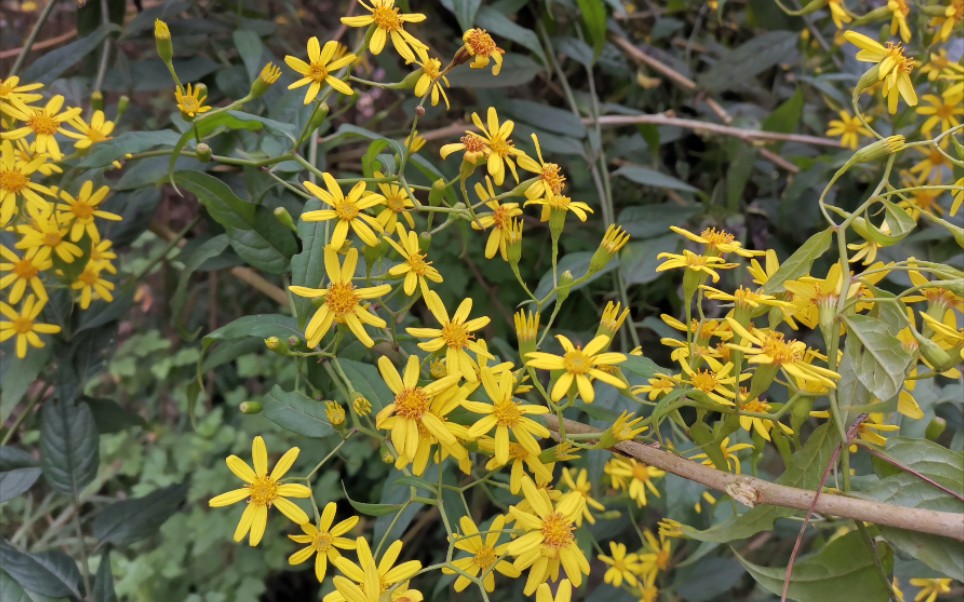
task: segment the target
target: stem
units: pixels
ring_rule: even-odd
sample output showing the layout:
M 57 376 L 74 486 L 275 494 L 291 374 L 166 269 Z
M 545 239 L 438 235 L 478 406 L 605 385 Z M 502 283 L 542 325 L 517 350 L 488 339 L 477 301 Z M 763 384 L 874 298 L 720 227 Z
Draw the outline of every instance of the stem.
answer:
M 40 31 L 52 12 L 53 8 L 57 4 L 56 0 L 50 0 L 39 14 L 38 19 L 29 33 L 22 48 L 15 61 L 8 75 L 10 77 L 16 74 L 22 66 L 38 36 Z

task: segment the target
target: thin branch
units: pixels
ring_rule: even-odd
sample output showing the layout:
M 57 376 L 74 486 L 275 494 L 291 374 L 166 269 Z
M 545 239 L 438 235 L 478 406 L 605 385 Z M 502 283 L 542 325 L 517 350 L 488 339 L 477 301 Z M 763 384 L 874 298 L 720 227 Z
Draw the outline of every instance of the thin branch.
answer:
M 32 47 L 32 51 L 38 51 L 59 45 L 72 39 L 77 36 L 77 30 L 73 29 L 62 34 L 36 43 Z M 18 47 L 0 51 L 0 60 L 6 60 L 18 56 L 22 51 L 24 47 Z
M 751 507 L 762 504 L 779 506 L 806 511 L 813 505 L 814 511 L 824 515 L 829 515 L 936 535 L 964 542 L 964 514 L 919 509 L 836 495 L 823 494 L 814 504 L 816 492 L 782 485 L 749 476 L 726 473 L 665 451 L 632 441 L 617 444 L 614 449 L 648 464 L 686 479 L 726 493 L 738 501 Z M 566 419 L 565 427 L 566 433 L 585 434 L 601 431 L 586 424 Z M 558 439 L 558 419 L 549 414 L 546 418 L 547 426 Z

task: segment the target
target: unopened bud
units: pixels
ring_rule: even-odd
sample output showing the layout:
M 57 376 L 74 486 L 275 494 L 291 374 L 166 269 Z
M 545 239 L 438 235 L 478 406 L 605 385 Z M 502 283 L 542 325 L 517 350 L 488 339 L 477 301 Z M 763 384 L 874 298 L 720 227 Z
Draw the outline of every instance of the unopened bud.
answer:
M 352 401 L 352 407 L 355 413 L 359 416 L 366 416 L 370 414 L 372 409 L 372 404 L 367 398 L 357 392 Z
M 202 163 L 206 163 L 210 161 L 212 156 L 212 148 L 206 143 L 202 142 L 197 145 L 195 151 L 197 159 Z
M 442 177 L 433 182 L 428 198 L 430 206 L 437 207 L 441 205 L 446 189 L 446 182 Z
M 128 109 L 130 104 L 130 99 L 127 95 L 123 95 L 118 99 L 117 108 L 117 119 L 120 119 Z
M 91 95 L 90 100 L 91 108 L 96 111 L 97 110 L 103 110 L 104 106 L 104 97 L 102 92 L 96 89 Z
M 428 232 L 422 232 L 418 234 L 418 241 L 419 249 L 423 252 L 427 252 L 431 245 L 432 239 L 432 235 Z
M 346 416 L 344 408 L 341 405 L 334 401 L 327 401 L 325 404 L 325 411 L 327 419 L 331 425 L 337 428 L 343 426 L 345 422 Z
M 297 228 L 294 223 L 291 215 L 286 208 L 282 206 L 278 206 L 272 211 L 277 220 L 284 226 L 297 234 Z
M 426 112 L 425 108 L 421 105 L 417 105 L 415 110 L 416 116 L 420 118 L 425 116 Z
M 930 421 L 925 430 L 925 436 L 928 440 L 935 441 L 942 435 L 946 428 L 947 424 L 946 420 L 940 417 L 936 417 Z
M 155 29 L 154 33 L 158 55 L 165 64 L 169 64 L 172 60 L 173 54 L 173 48 L 170 31 L 167 24 L 159 19 L 155 19 Z
M 330 109 L 329 105 L 323 102 L 318 109 L 312 116 L 309 126 L 309 131 L 313 131 L 320 127 L 324 123 L 328 116 Z
M 858 96 L 864 91 L 876 85 L 880 80 L 880 76 L 879 65 L 874 65 L 863 74 L 859 79 L 854 89 L 853 94 L 855 98 Z
M 287 344 L 278 337 L 273 336 L 263 339 L 266 347 L 273 352 L 279 355 L 287 355 L 289 349 Z
M 866 163 L 878 161 L 904 149 L 906 145 L 905 137 L 901 135 L 894 135 L 872 143 L 856 151 L 852 157 L 850 162 L 857 163 Z
M 812 0 L 797 11 L 792 12 L 794 16 L 800 16 L 812 14 L 828 5 L 828 0 Z
M 616 225 L 610 225 L 605 234 L 599 246 L 591 258 L 588 271 L 592 274 L 604 269 L 626 244 L 629 240 L 629 235 L 620 227 Z
M 281 72 L 280 68 L 269 61 L 263 68 L 254 82 L 253 82 L 249 93 L 252 98 L 257 98 L 265 94 L 270 87 L 280 78 Z
M 920 334 L 915 329 L 911 329 L 912 333 L 918 344 L 918 349 L 925 360 L 936 372 L 943 372 L 955 367 L 959 362 L 958 357 L 954 354 L 948 352 L 931 339 Z
M 567 270 L 560 276 L 557 291 L 557 303 L 563 303 L 568 297 L 571 291 L 571 285 L 575 279 L 571 271 Z
M 253 414 L 257 414 L 261 412 L 263 408 L 262 404 L 256 401 L 243 401 L 239 406 L 239 410 L 244 414 L 252 415 Z
M 508 262 L 513 266 L 517 266 L 521 259 L 523 231 L 523 220 L 516 218 L 512 218 L 507 229 L 503 234 L 505 238 L 507 258 Z
M 289 348 L 292 348 L 297 346 L 301 343 L 301 339 L 294 335 L 290 335 L 287 341 Z

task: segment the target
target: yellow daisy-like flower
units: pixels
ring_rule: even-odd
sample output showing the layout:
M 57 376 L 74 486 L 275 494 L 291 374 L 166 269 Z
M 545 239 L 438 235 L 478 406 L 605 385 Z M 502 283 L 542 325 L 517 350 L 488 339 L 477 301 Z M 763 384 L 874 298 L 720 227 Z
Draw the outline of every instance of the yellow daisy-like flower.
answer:
M 15 244 L 16 248 L 27 250 L 29 254 L 36 253 L 39 259 L 43 260 L 55 253 L 64 263 L 71 263 L 77 258 L 82 256 L 83 252 L 81 248 L 68 240 L 69 224 L 63 224 L 55 213 L 49 212 L 35 218 L 30 224 L 18 226 L 17 230 L 21 235 L 21 239 Z
M 425 297 L 430 292 L 428 282 L 441 283 L 443 279 L 440 273 L 425 259 L 427 255 L 421 251 L 417 234 L 413 231 L 406 231 L 402 224 L 396 224 L 396 231 L 399 238 L 399 243 L 386 236 L 385 241 L 402 256 L 403 262 L 389 268 L 389 275 L 395 277 L 404 276 L 403 289 L 406 295 L 413 296 L 417 285 Z
M 548 583 L 543 583 L 539 585 L 536 591 L 535 602 L 571 602 L 572 598 L 572 584 L 568 579 L 564 579 L 559 582 L 555 595 Z
M 470 556 L 453 560 L 452 565 L 464 573 L 475 577 L 481 572 L 483 573 L 482 582 L 484 589 L 488 592 L 493 592 L 495 587 L 495 571 L 512 579 L 520 577 L 521 573 L 513 564 L 502 558 L 506 554 L 507 543 L 497 544 L 505 526 L 505 516 L 500 514 L 494 518 L 485 535 L 481 534 L 475 522 L 468 516 L 461 517 L 459 521 L 461 532 L 453 544 L 456 549 L 468 552 Z M 460 574 L 454 584 L 455 592 L 461 592 L 467 588 L 471 581 L 466 575 Z M 443 567 L 442 572 L 449 575 L 457 573 L 452 568 Z
M 643 548 L 639 556 L 642 567 L 641 576 L 643 581 L 651 583 L 655 580 L 659 573 L 668 569 L 672 558 L 672 538 L 665 537 L 661 534 L 658 540 L 648 529 L 643 532 L 644 541 Z M 715 498 L 704 491 L 704 499 L 715 502 Z
M 542 462 L 538 454 L 532 454 L 518 443 L 510 442 L 509 447 L 510 476 L 509 487 L 511 493 L 517 495 L 521 489 L 522 479 L 527 476 L 526 470 L 540 487 L 547 485 L 552 481 L 552 474 L 554 463 L 546 464 Z M 503 467 L 507 463 L 501 463 L 495 458 L 496 440 L 489 437 L 483 437 L 476 442 L 481 452 L 494 456 L 485 465 L 486 470 L 493 471 Z
M 526 355 L 526 365 L 533 368 L 548 370 L 559 370 L 563 371 L 551 389 L 550 395 L 553 402 L 558 402 L 572 390 L 576 391 L 585 403 L 592 403 L 594 399 L 593 380 L 598 380 L 620 389 L 626 388 L 627 384 L 604 369 L 626 361 L 626 356 L 620 353 L 601 351 L 609 345 L 610 338 L 604 335 L 596 336 L 585 347 L 575 346 L 565 335 L 556 335 L 557 339 L 563 348 L 563 355 L 558 355 L 542 352 L 533 352 Z
M 50 208 L 50 202 L 41 195 L 53 196 L 54 192 L 48 187 L 32 181 L 31 177 L 46 163 L 46 156 L 41 154 L 29 160 L 23 159 L 9 140 L 3 140 L 0 144 L 0 228 L 10 223 L 14 216 L 26 210 L 31 216 L 36 216 Z
M 721 278 L 717 270 L 739 267 L 737 263 L 727 263 L 722 257 L 696 254 L 684 248 L 682 255 L 668 252 L 658 253 L 657 260 L 667 260 L 658 266 L 655 271 L 660 272 L 672 269 L 684 269 L 699 273 L 709 274 L 715 284 Z
M 385 207 L 376 217 L 385 232 L 390 233 L 394 231 L 400 217 L 407 223 L 409 228 L 415 229 L 415 223 L 410 211 L 416 206 L 406 190 L 396 182 L 387 182 L 376 184 L 384 199 Z M 374 176 L 380 179 L 385 178 L 383 172 L 375 171 Z
M 444 88 L 450 86 L 449 80 L 442 72 L 442 65 L 440 59 L 430 58 L 422 62 L 416 62 L 421 68 L 421 74 L 417 81 L 414 90 L 415 97 L 422 98 L 431 92 L 431 102 L 432 106 L 437 106 L 440 98 L 444 100 L 447 111 L 450 107 L 449 100 Z
M 406 23 L 419 23 L 427 19 L 426 15 L 419 13 L 399 14 L 399 10 L 395 5 L 395 0 L 371 0 L 370 6 L 359 0 L 360 4 L 372 13 L 368 15 L 349 17 L 342 17 L 340 22 L 350 27 L 367 27 L 374 24 L 374 28 L 369 45 L 369 49 L 374 56 L 380 54 L 389 38 L 398 53 L 408 63 L 414 62 L 418 59 L 427 60 L 428 46 L 403 29 Z
M 101 110 L 96 110 L 92 116 L 89 123 L 84 120 L 79 114 L 68 121 L 68 125 L 75 129 L 77 132 L 65 131 L 66 135 L 77 140 L 74 144 L 75 150 L 83 150 L 89 148 L 91 145 L 111 139 L 111 134 L 115 127 L 115 123 L 106 119 L 104 112 Z
M 11 76 L 5 79 L 0 80 L 0 114 L 6 114 L 12 116 L 33 110 L 32 103 L 42 99 L 42 95 L 33 92 L 44 87 L 42 83 L 33 83 L 20 85 L 20 78 L 16 76 Z
M 522 211 L 517 203 L 513 202 L 505 203 L 500 203 L 494 190 L 491 178 L 486 176 L 486 185 L 475 183 L 475 191 L 479 199 L 484 202 L 491 212 L 480 216 L 472 224 L 472 229 L 479 230 L 492 229 L 485 246 L 485 258 L 492 259 L 498 251 L 504 260 L 508 261 L 506 235 L 514 217 L 522 215 Z
M 666 473 L 659 469 L 638 461 L 632 458 L 614 457 L 604 465 L 604 473 L 609 475 L 614 489 L 619 490 L 626 490 L 631 498 L 637 503 L 638 507 L 644 507 L 648 505 L 647 491 L 657 497 L 661 496 L 652 479 L 663 477 Z
M 343 264 L 339 264 L 337 250 L 331 245 L 324 248 L 324 262 L 327 275 L 330 281 L 328 288 L 316 289 L 300 286 L 289 286 L 289 290 L 297 296 L 313 299 L 324 299 L 324 304 L 320 305 L 306 327 L 307 346 L 312 349 L 319 344 L 334 323 L 345 324 L 364 346 L 371 348 L 375 342 L 364 328 L 365 324 L 383 329 L 387 324 L 384 320 L 372 314 L 368 305 L 362 305 L 362 301 L 379 298 L 391 291 L 391 285 L 387 284 L 364 288 L 358 288 L 352 283 L 358 262 L 358 250 L 354 248 L 348 250 Z
M 101 277 L 101 272 L 104 271 L 102 266 L 97 263 L 92 262 L 88 262 L 84 269 L 71 284 L 70 289 L 80 292 L 80 307 L 85 310 L 88 309 L 92 301 L 97 300 L 103 300 L 107 302 L 112 302 L 114 298 L 112 292 L 116 286 L 113 283 Z
M 743 248 L 741 243 L 735 239 L 733 234 L 711 227 L 705 229 L 698 235 L 682 228 L 675 226 L 670 226 L 671 230 L 687 239 L 704 245 L 706 256 L 723 256 L 732 252 L 746 258 L 765 255 L 763 251 L 753 251 Z
M 682 382 L 689 384 L 697 391 L 701 393 L 711 400 L 722 405 L 732 406 L 738 377 L 730 375 L 734 367 L 732 363 L 721 364 L 717 361 L 707 369 L 693 369 L 685 357 L 679 357 L 678 360 L 684 372 L 687 376 Z M 750 375 L 741 375 L 742 380 Z M 704 355 L 704 359 L 711 359 Z
M 335 57 L 345 50 L 338 42 L 328 40 L 322 48 L 317 36 L 312 36 L 307 43 L 308 62 L 294 56 L 289 55 L 285 56 L 285 64 L 304 77 L 289 85 L 287 89 L 294 89 L 309 85 L 304 101 L 306 105 L 312 102 L 318 95 L 323 85 L 326 84 L 339 93 L 350 96 L 355 93 L 348 84 L 336 77 L 333 73 L 353 63 L 357 57 L 351 53 L 346 53 L 339 58 Z
M 543 158 L 539 141 L 535 133 L 531 133 L 531 137 L 535 146 L 538 162 L 525 154 L 519 156 L 518 160 L 519 166 L 525 170 L 537 175 L 537 179 L 525 189 L 524 194 L 528 199 L 537 199 L 561 194 L 565 188 L 566 177 L 558 164 L 546 162 Z M 543 221 L 548 218 L 544 216 Z
M 279 482 L 290 469 L 299 455 L 300 449 L 296 447 L 290 449 L 282 456 L 269 475 L 268 468 L 268 455 L 264 440 L 261 436 L 256 436 L 252 443 L 253 468 L 235 454 L 230 456 L 225 460 L 229 470 L 244 482 L 246 486 L 216 496 L 209 501 L 209 507 L 223 507 L 246 500 L 247 504 L 234 534 L 234 541 L 239 542 L 249 535 L 249 545 L 253 547 L 260 543 L 266 528 L 269 508 L 274 507 L 295 523 L 300 525 L 309 522 L 307 514 L 288 498 L 311 498 L 311 489 L 305 485 Z
M 927 117 L 920 129 L 926 137 L 931 137 L 934 129 L 939 126 L 942 132 L 946 131 L 961 124 L 958 117 L 964 115 L 964 107 L 961 103 L 962 99 L 960 96 L 948 95 L 946 91 L 940 97 L 933 94 L 926 94 L 922 96 L 922 100 L 931 106 L 921 105 L 916 108 L 916 113 Z
M 347 196 L 343 194 L 341 187 L 331 174 L 324 172 L 323 177 L 327 190 L 309 181 L 303 181 L 304 186 L 317 198 L 331 208 L 304 212 L 301 217 L 302 221 L 311 222 L 337 220 L 329 244 L 337 249 L 343 245 L 351 228 L 367 246 L 375 246 L 379 244 L 379 238 L 375 232 L 382 233 L 382 226 L 377 218 L 363 212 L 384 203 L 386 197 L 366 190 L 366 182 L 358 182 L 352 187 Z
M 638 554 L 628 553 L 625 545 L 610 540 L 609 544 L 611 556 L 599 554 L 598 558 L 608 567 L 604 575 L 604 582 L 618 588 L 625 582 L 630 586 L 634 586 L 638 583 L 636 575 L 640 573 L 642 568 Z
M 655 373 L 654 376 L 648 379 L 648 384 L 634 386 L 631 392 L 635 395 L 646 394 L 649 400 L 653 401 L 671 392 L 678 386 L 679 382 L 677 377 L 672 376 L 659 373 Z
M 446 451 L 457 459 L 467 458 L 467 452 L 458 439 L 458 435 L 464 435 L 464 428 L 447 421 L 446 416 L 458 407 L 460 400 L 457 384 L 460 379 L 459 374 L 451 374 L 438 379 L 424 386 L 419 386 L 420 361 L 417 356 L 411 355 L 405 367 L 404 375 L 400 375 L 389 359 L 383 355 L 378 361 L 379 372 L 389 388 L 395 394 L 394 400 L 379 412 L 376 418 L 376 428 L 390 431 L 391 441 L 398 455 L 395 465 L 399 470 L 414 462 L 413 474 L 423 474 L 432 446 L 436 441 Z
M 450 318 L 447 311 L 438 294 L 433 291 L 427 291 L 424 297 L 429 310 L 439 323 L 441 328 L 407 328 L 405 332 L 414 337 L 429 340 L 418 343 L 418 347 L 430 353 L 435 353 L 445 349 L 445 364 L 448 375 L 460 375 L 470 382 L 477 382 L 476 365 L 467 351 L 492 360 L 491 354 L 475 339 L 474 332 L 484 328 L 491 321 L 487 315 L 469 320 L 473 303 L 471 298 L 464 299 Z
M 575 521 L 580 512 L 580 495 L 575 493 L 564 494 L 555 505 L 546 490 L 537 488 L 534 482 L 527 477 L 522 480 L 522 492 L 532 511 L 522 511 L 519 506 L 510 506 L 509 512 L 516 522 L 516 527 L 526 532 L 508 544 L 507 553 L 516 557 L 514 564 L 518 570 L 530 570 L 524 589 L 525 595 L 532 595 L 539 585 L 546 582 L 550 576 L 558 573 L 560 565 L 568 579 L 578 588 L 582 583 L 583 575 L 588 575 L 590 570 L 588 560 L 575 541 Z
M 485 159 L 488 148 L 486 140 L 477 134 L 472 132 L 466 132 L 457 143 L 450 143 L 442 146 L 440 153 L 441 158 L 445 159 L 450 155 L 456 152 L 464 151 L 463 161 L 470 164 L 476 165 Z
M 887 8 L 891 13 L 892 17 L 890 31 L 891 36 L 899 34 L 904 43 L 908 43 L 911 39 L 911 33 L 907 18 L 910 13 L 910 8 L 905 0 L 888 0 L 887 4 Z
M 828 125 L 827 136 L 840 137 L 841 144 L 846 148 L 856 150 L 860 145 L 859 137 L 870 137 L 873 135 L 871 131 L 867 129 L 860 119 L 852 115 L 847 110 L 838 110 L 839 120 L 829 120 Z M 864 119 L 869 124 L 873 118 L 869 116 L 865 116 Z
M 918 100 L 910 76 L 916 64 L 915 60 L 904 56 L 902 45 L 889 42 L 882 45 L 865 35 L 855 31 L 847 31 L 843 34 L 846 40 L 860 49 L 856 56 L 858 61 L 878 63 L 878 81 L 884 82 L 883 95 L 888 102 L 888 109 L 891 114 L 896 113 L 899 95 L 910 106 L 916 106 Z
M 847 10 L 842 0 L 829 0 L 828 5 L 832 19 L 837 29 L 842 29 L 846 23 L 850 23 L 853 19 Z
M 740 407 L 741 414 L 739 420 L 741 428 L 751 434 L 755 432 L 761 436 L 765 441 L 771 441 L 770 431 L 777 426 L 786 434 L 793 434 L 792 429 L 778 421 L 760 417 L 745 415 L 748 413 L 767 414 L 771 412 L 771 405 L 768 403 L 757 398 L 746 400 L 748 392 L 745 388 L 741 388 L 741 397 L 744 401 L 741 402 Z
M 516 149 L 510 137 L 514 128 L 514 121 L 506 120 L 500 126 L 497 110 L 493 107 L 489 107 L 487 111 L 487 120 L 485 124 L 477 113 L 472 113 L 472 121 L 481 131 L 481 137 L 485 140 L 487 147 L 487 170 L 492 177 L 496 185 L 503 185 L 505 178 L 505 171 L 507 165 L 515 181 L 519 181 L 515 163 L 513 158 L 523 154 L 521 150 Z
M 85 232 L 94 240 L 99 240 L 99 235 L 95 221 L 95 217 L 111 221 L 121 221 L 122 217 L 116 214 L 99 209 L 99 205 L 105 200 L 110 190 L 108 186 L 103 186 L 95 191 L 93 182 L 88 180 L 81 187 L 79 194 L 75 197 L 62 188 L 59 192 L 60 199 L 66 204 L 56 205 L 60 220 L 65 223 L 71 223 L 70 238 L 75 242 L 81 239 Z
M 727 344 L 730 348 L 744 353 L 747 363 L 772 366 L 783 371 L 791 377 L 814 381 L 830 388 L 835 388 L 836 382 L 841 376 L 832 370 L 808 363 L 805 359 L 807 348 L 805 342 L 794 340 L 786 340 L 782 332 L 770 330 L 763 330 L 752 327 L 748 330 L 731 318 L 727 319 L 733 329 L 742 339 L 740 344 Z
M 528 416 L 549 414 L 549 408 L 544 406 L 520 404 L 514 397 L 516 382 L 514 375 L 509 369 L 497 374 L 490 368 L 482 367 L 480 371 L 482 385 L 492 403 L 487 403 L 469 400 L 462 401 L 462 406 L 469 411 L 484 416 L 469 428 L 468 437 L 477 438 L 488 434 L 495 428 L 495 444 L 494 451 L 497 462 L 503 465 L 510 460 L 510 433 L 521 446 L 532 455 L 539 455 L 542 451 L 537 439 L 550 437 L 549 429 Z
M 571 211 L 581 222 L 585 222 L 589 214 L 595 213 L 586 203 L 579 201 L 574 201 L 568 196 L 560 194 L 548 196 L 537 199 L 530 199 L 525 202 L 523 206 L 543 206 L 542 215 L 540 219 L 544 221 L 550 220 L 553 214 L 562 214 L 564 218 Z
M 592 514 L 592 511 L 601 512 L 605 511 L 605 506 L 593 497 L 592 487 L 593 483 L 588 476 L 588 470 L 582 468 L 577 470 L 564 467 L 559 481 L 560 489 L 564 487 L 570 491 L 578 494 L 582 497 L 581 510 L 575 522 L 577 526 L 581 526 L 584 520 L 590 524 L 595 524 L 595 519 Z
M 41 259 L 35 254 L 27 254 L 23 258 L 5 246 L 0 245 L 0 256 L 4 261 L 0 262 L 0 273 L 4 273 L 0 278 L 0 290 L 9 289 L 7 300 L 13 304 L 18 303 L 29 288 L 39 300 L 44 301 L 48 298 L 44 284 L 39 275 L 53 266 L 52 262 L 49 258 Z
M 0 314 L 7 320 L 0 320 L 0 343 L 15 337 L 15 350 L 18 358 L 23 359 L 26 355 L 28 347 L 43 348 L 45 344 L 38 335 L 43 334 L 55 334 L 61 331 L 61 326 L 52 324 L 40 323 L 36 321 L 45 306 L 45 299 L 39 299 L 33 295 L 28 295 L 25 300 L 19 312 L 5 302 L 0 301 Z
M 910 578 L 909 583 L 913 586 L 919 588 L 919 592 L 915 595 L 914 602 L 935 602 L 938 596 L 951 592 L 951 588 L 952 580 L 948 578 Z
M 185 117 L 192 120 L 198 115 L 212 110 L 212 107 L 204 104 L 207 99 L 207 92 L 200 86 L 195 87 L 189 83 L 185 88 L 180 85 L 176 87 L 175 96 L 178 108 Z
M 380 561 L 376 563 L 369 544 L 363 537 L 359 537 L 356 542 L 357 564 L 344 556 L 334 559 L 333 563 L 344 576 L 339 575 L 334 577 L 333 582 L 336 591 L 325 596 L 324 602 L 380 602 L 384 600 L 396 601 L 404 598 L 411 602 L 420 602 L 423 598 L 420 592 L 408 589 L 408 581 L 419 572 L 422 566 L 421 562 L 416 560 L 407 561 L 395 566 L 403 546 L 402 541 L 395 541 L 386 549 Z
M 731 446 L 730 443 L 730 437 L 726 437 L 719 443 L 719 449 L 729 471 L 735 474 L 741 474 L 741 463 L 739 458 L 736 454 L 736 452 L 748 449 L 753 449 L 753 445 L 746 443 L 737 443 Z M 692 460 L 702 460 L 702 464 L 708 466 L 714 466 L 713 460 L 705 453 L 699 453 L 691 457 Z
M 494 62 L 492 73 L 495 77 L 501 72 L 505 50 L 498 47 L 492 37 L 484 29 L 474 28 L 463 33 L 463 46 L 460 52 L 464 52 L 473 59 L 469 66 L 473 69 L 484 69 L 489 65 L 490 61 Z
M 356 550 L 356 542 L 343 536 L 353 529 L 359 521 L 359 516 L 352 516 L 333 525 L 337 509 L 336 502 L 329 502 L 324 508 L 317 526 L 309 522 L 302 523 L 301 527 L 303 534 L 288 536 L 293 542 L 308 545 L 289 556 L 289 564 L 295 566 L 303 563 L 315 554 L 315 575 L 319 583 L 323 582 L 326 575 L 329 561 L 333 562 L 341 555 L 339 550 Z
M 939 28 L 934 40 L 941 43 L 950 40 L 953 31 L 957 28 L 958 34 L 960 33 L 960 26 L 964 19 L 964 1 L 960 0 L 950 0 L 944 8 L 944 14 L 941 16 L 936 16 L 931 19 L 930 26 Z
M 8 131 L 0 132 L 0 137 L 4 140 L 17 140 L 33 134 L 36 152 L 48 154 L 54 161 L 59 161 L 64 157 L 56 138 L 57 134 L 69 134 L 63 125 L 81 113 L 81 109 L 76 107 L 63 110 L 64 96 L 56 95 L 50 99 L 44 108 L 36 108 L 30 107 L 24 111 L 15 111 L 12 116 L 26 124 L 22 127 Z

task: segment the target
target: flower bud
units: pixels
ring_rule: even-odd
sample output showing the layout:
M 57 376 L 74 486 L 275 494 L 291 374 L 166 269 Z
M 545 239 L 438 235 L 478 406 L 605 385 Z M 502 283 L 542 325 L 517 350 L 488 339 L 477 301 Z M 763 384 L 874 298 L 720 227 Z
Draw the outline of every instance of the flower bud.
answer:
M 356 392 L 352 401 L 352 407 L 355 413 L 359 416 L 366 416 L 370 414 L 372 410 L 372 404 L 368 399 L 359 393 Z
M 287 355 L 289 350 L 288 345 L 278 337 L 272 336 L 264 339 L 265 346 L 273 352 L 279 355 Z
M 130 103 L 130 99 L 127 95 L 123 95 L 118 99 L 117 108 L 117 119 L 119 120 L 124 114 L 128 110 Z
M 159 19 L 155 19 L 155 29 L 154 34 L 158 55 L 165 64 L 170 64 L 173 56 L 173 47 L 170 32 L 167 24 L 163 21 Z
M 506 242 L 507 260 L 512 266 L 517 266 L 521 258 L 522 248 L 523 220 L 516 218 L 512 218 L 508 227 L 504 234 Z
M 629 240 L 629 235 L 620 227 L 616 225 L 610 225 L 607 230 L 599 246 L 592 256 L 589 264 L 588 273 L 592 274 L 604 269 L 626 244 Z
M 346 417 L 345 410 L 341 405 L 334 401 L 327 401 L 325 404 L 325 411 L 326 417 L 331 425 L 337 428 L 341 427 L 344 425 Z
M 863 147 L 855 152 L 850 161 L 853 163 L 866 163 L 875 162 L 888 156 L 904 149 L 906 145 L 905 137 L 901 135 L 894 135 L 875 142 Z
M 880 79 L 879 65 L 875 64 L 860 77 L 854 89 L 853 94 L 855 98 L 861 94 L 864 91 L 879 83 Z
M 437 207 L 441 205 L 446 189 L 446 181 L 442 178 L 438 178 L 432 185 L 428 198 L 430 206 Z
M 104 98 L 103 94 L 100 90 L 96 90 L 92 92 L 90 99 L 91 107 L 94 111 L 98 110 L 103 110 L 104 106 Z
M 811 0 L 811 2 L 807 3 L 800 9 L 791 13 L 795 16 L 800 16 L 812 14 L 828 5 L 828 0 Z
M 289 348 L 293 348 L 301 344 L 301 339 L 295 335 L 291 335 L 287 340 L 287 345 L 288 343 Z
M 328 116 L 330 109 L 329 105 L 323 102 L 318 109 L 312 116 L 309 126 L 308 131 L 313 131 L 319 128 L 324 123 Z
M 257 98 L 265 94 L 270 87 L 280 78 L 281 72 L 280 68 L 269 61 L 263 68 L 258 76 L 251 86 L 249 94 L 252 98 Z
M 519 346 L 519 355 L 525 360 L 528 353 L 537 351 L 536 342 L 539 334 L 540 316 L 539 312 L 528 312 L 523 309 L 514 314 L 514 324 Z
M 261 403 L 254 401 L 243 401 L 239 406 L 239 410 L 244 414 L 249 415 L 257 414 L 261 412 L 263 408 Z
M 918 333 L 915 329 L 910 329 L 918 344 L 918 349 L 925 360 L 936 372 L 943 372 L 955 367 L 959 362 L 958 356 L 945 350 L 932 340 Z
M 425 116 L 426 112 L 425 108 L 424 108 L 421 104 L 416 106 L 415 110 L 416 116 L 420 118 Z
M 202 142 L 197 144 L 195 151 L 197 159 L 202 163 L 206 163 L 210 161 L 212 156 L 212 148 L 206 143 Z
M 563 303 L 568 297 L 571 291 L 571 285 L 575 279 L 571 271 L 567 270 L 560 276 L 557 291 L 557 303 Z
M 297 234 L 297 228 L 294 223 L 292 217 L 286 208 L 282 206 L 278 206 L 272 211 L 277 220 L 284 226 Z
M 947 424 L 946 420 L 940 417 L 936 417 L 930 421 L 925 430 L 925 436 L 928 440 L 935 441 L 942 435 L 946 428 Z
M 553 241 L 558 241 L 565 227 L 566 216 L 567 212 L 563 209 L 559 209 L 552 207 L 554 208 L 550 208 L 549 223 L 550 233 Z
M 428 232 L 422 232 L 418 234 L 418 241 L 419 249 L 423 252 L 427 252 L 431 245 L 432 239 L 432 235 Z

